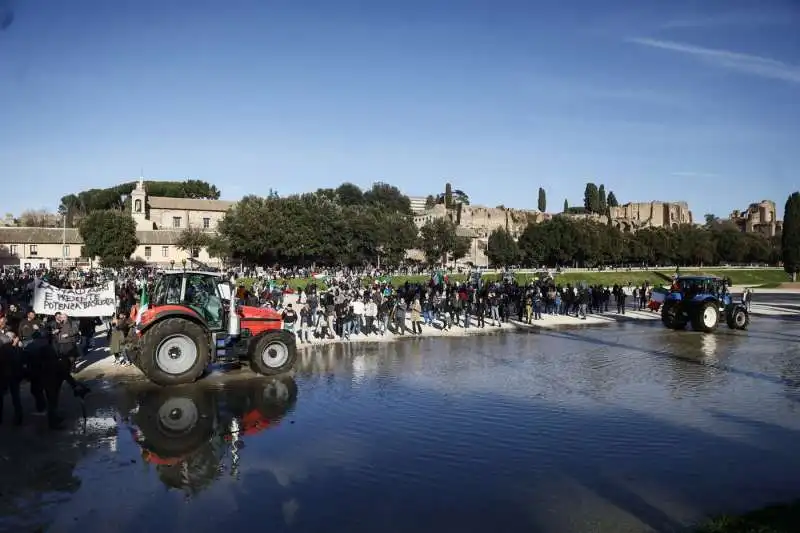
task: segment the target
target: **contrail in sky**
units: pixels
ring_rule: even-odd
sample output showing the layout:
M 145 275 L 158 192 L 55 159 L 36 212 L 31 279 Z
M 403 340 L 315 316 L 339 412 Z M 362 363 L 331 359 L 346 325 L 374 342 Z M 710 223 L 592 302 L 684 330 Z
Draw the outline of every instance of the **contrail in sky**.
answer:
M 10 27 L 14 20 L 14 13 L 12 0 L 0 0 L 0 31 L 4 31 Z

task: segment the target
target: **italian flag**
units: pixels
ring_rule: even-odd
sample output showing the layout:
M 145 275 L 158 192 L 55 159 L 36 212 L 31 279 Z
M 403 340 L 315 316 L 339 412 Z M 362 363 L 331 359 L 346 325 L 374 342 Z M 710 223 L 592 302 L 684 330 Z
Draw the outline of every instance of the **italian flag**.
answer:
M 668 290 L 662 287 L 657 287 L 652 290 L 651 296 L 651 300 L 658 303 L 664 303 L 669 292 Z
M 149 300 L 146 288 L 146 285 L 143 285 L 140 297 L 139 307 L 137 311 L 136 320 L 136 327 L 140 326 L 142 314 L 148 309 L 149 305 Z

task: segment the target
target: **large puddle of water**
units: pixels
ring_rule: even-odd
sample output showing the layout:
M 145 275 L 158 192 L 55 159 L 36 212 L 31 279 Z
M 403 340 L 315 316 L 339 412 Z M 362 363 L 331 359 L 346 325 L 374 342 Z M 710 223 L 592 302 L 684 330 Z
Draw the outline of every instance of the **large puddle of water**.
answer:
M 166 390 L 128 385 L 110 386 L 87 399 L 85 426 L 78 403 L 64 401 L 72 416 L 72 430 L 54 435 L 43 428 L 43 420 L 29 417 L 21 430 L 4 425 L 0 437 L 0 530 L 77 532 L 212 531 L 228 528 L 279 531 L 497 531 L 600 532 L 677 531 L 711 513 L 743 510 L 800 496 L 800 335 L 795 322 L 759 318 L 748 332 L 721 331 L 712 335 L 668 331 L 657 325 L 627 324 L 605 328 L 500 334 L 462 338 L 411 339 L 389 344 L 330 346 L 305 353 L 294 379 L 208 379 L 193 386 Z

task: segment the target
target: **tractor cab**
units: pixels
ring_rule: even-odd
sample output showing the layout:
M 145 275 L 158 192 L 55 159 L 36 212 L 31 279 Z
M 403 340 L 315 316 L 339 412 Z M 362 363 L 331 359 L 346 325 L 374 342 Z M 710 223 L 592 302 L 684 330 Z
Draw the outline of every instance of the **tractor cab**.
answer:
M 673 288 L 668 297 L 669 300 L 678 301 L 693 301 L 698 302 L 713 299 L 718 301 L 721 309 L 731 303 L 731 298 L 728 288 L 728 280 L 714 276 L 709 276 L 697 275 L 695 276 L 678 276 L 673 283 Z
M 210 331 L 222 331 L 225 327 L 225 305 L 230 303 L 231 291 L 229 282 L 218 273 L 199 271 L 166 271 L 158 278 L 153 289 L 149 308 L 157 309 L 163 306 L 185 306 L 197 313 L 205 321 Z

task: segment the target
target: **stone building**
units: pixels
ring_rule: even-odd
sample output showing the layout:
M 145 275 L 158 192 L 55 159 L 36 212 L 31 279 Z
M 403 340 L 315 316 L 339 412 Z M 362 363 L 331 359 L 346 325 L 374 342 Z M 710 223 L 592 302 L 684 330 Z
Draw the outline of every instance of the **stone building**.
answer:
M 143 180 L 139 180 L 136 187 L 131 193 L 131 202 L 132 216 L 137 225 L 137 230 L 143 231 L 160 230 L 179 230 L 189 228 L 198 228 L 208 231 L 215 231 L 219 222 L 224 216 L 227 210 L 235 205 L 235 202 L 215 200 L 148 196 Z
M 178 248 L 177 244 L 182 231 L 188 228 L 196 228 L 213 233 L 229 208 L 236 204 L 228 201 L 161 197 L 148 197 L 144 183 L 141 179 L 130 195 L 131 215 L 136 223 L 138 246 L 131 258 L 162 267 L 180 264 L 189 257 L 189 252 Z M 82 257 L 83 242 L 77 228 L 0 227 L 0 266 L 14 266 L 38 268 L 62 265 L 75 266 L 89 266 L 92 260 Z M 209 257 L 206 250 L 201 250 L 194 256 L 197 260 L 211 264 L 218 262 L 213 258 Z
M 740 228 L 742 232 L 749 233 L 758 233 L 768 237 L 773 237 L 782 233 L 782 222 L 777 219 L 777 211 L 775 203 L 770 200 L 763 200 L 760 202 L 751 204 L 743 211 L 735 210 L 730 214 L 729 219 Z
M 626 232 L 634 232 L 640 229 L 651 228 L 674 228 L 680 225 L 693 223 L 693 216 L 686 202 L 670 202 L 655 201 L 642 203 L 629 203 L 609 209 L 611 224 Z
M 476 205 L 461 205 L 460 221 L 457 209 L 452 208 L 448 209 L 442 204 L 438 204 L 430 208 L 417 213 L 414 217 L 415 224 L 420 228 L 433 220 L 445 218 L 454 222 L 459 222 L 457 229 L 459 235 L 469 237 L 471 241 L 470 253 L 460 261 L 464 263 L 471 263 L 477 266 L 488 266 L 488 259 L 485 254 L 488 244 L 488 237 L 495 229 L 504 228 L 508 230 L 514 238 L 518 238 L 529 223 L 539 223 L 545 220 L 549 220 L 553 215 L 533 210 L 510 209 L 500 206 L 494 208 Z

